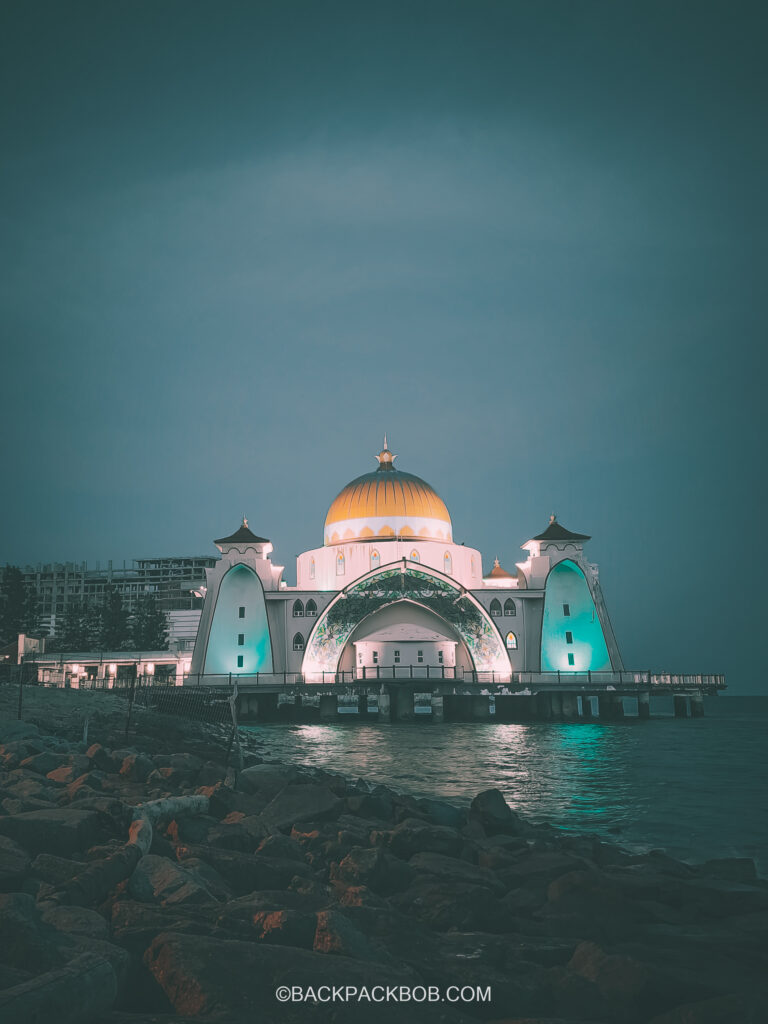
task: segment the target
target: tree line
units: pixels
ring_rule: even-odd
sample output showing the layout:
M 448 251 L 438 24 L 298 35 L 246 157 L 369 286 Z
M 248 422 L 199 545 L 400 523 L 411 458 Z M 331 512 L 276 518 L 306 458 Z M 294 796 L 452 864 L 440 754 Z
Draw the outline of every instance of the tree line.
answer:
M 50 651 L 166 650 L 168 646 L 168 631 L 166 615 L 158 608 L 153 594 L 140 595 L 132 615 L 124 605 L 121 593 L 109 584 L 105 588 L 104 599 L 100 602 L 69 600 L 62 615 L 57 616 L 55 636 L 47 639 L 46 648 Z M 0 581 L 0 647 L 9 644 L 21 633 L 36 636 L 44 635 L 41 625 L 39 602 L 33 588 L 24 586 L 23 572 L 17 567 L 5 566 Z

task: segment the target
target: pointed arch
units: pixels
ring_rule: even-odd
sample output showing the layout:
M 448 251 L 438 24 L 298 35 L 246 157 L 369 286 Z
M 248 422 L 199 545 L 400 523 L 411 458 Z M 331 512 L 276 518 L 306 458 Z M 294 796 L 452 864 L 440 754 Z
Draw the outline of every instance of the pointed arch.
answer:
M 417 549 L 413 549 L 411 552 L 409 557 L 411 561 L 416 563 L 420 563 L 420 555 Z
M 293 604 L 292 614 L 294 618 L 304 616 L 304 607 L 303 603 L 300 599 L 296 599 Z
M 504 604 L 504 617 L 516 616 L 516 606 L 514 600 L 508 598 Z
M 309 574 L 310 579 L 316 579 L 316 568 L 314 556 L 310 559 Z
M 305 615 L 308 617 L 317 617 L 317 606 L 314 600 L 310 598 L 306 603 L 305 610 Z
M 336 555 L 336 574 L 337 576 L 345 574 L 345 560 L 343 550 L 339 550 Z
M 550 571 L 546 581 L 541 637 L 541 671 L 611 671 L 612 665 L 601 623 L 584 571 L 573 560 L 565 559 L 557 563 Z
M 507 650 L 517 650 L 518 646 L 518 642 L 516 634 L 511 631 L 507 631 L 505 642 Z
M 500 617 L 502 614 L 502 607 L 500 602 L 497 598 L 493 598 L 490 604 L 489 608 L 491 616 L 496 617 Z
M 452 557 L 449 551 L 445 551 L 443 559 L 443 570 L 446 575 L 453 575 L 453 568 Z
M 370 551 L 370 569 L 373 570 L 379 568 L 381 561 L 380 552 L 375 548 Z
M 297 632 L 293 638 L 293 650 L 298 652 L 300 651 L 304 651 L 305 645 L 304 637 L 301 633 Z
M 206 642 L 202 671 L 207 674 L 226 674 L 231 673 L 252 674 L 273 671 L 273 654 L 263 586 L 254 568 L 238 562 L 228 570 L 221 579 Z M 240 607 L 247 607 L 247 625 L 240 619 L 239 612 Z

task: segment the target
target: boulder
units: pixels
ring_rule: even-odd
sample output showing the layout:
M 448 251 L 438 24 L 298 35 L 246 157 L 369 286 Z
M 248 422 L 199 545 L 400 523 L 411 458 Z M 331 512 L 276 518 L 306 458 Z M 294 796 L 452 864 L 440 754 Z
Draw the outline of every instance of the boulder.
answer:
M 76 861 L 51 854 L 41 853 L 33 861 L 30 868 L 31 873 L 36 877 L 47 883 L 56 886 L 69 881 L 85 869 L 87 865 L 81 861 Z
M 512 835 L 518 835 L 523 832 L 524 826 L 521 820 L 511 809 L 506 802 L 500 790 L 496 789 L 489 789 L 478 794 L 472 801 L 470 807 L 470 815 L 479 821 L 486 833 L 490 835 L 501 833 Z
M 290 837 L 279 833 L 265 837 L 258 846 L 256 852 L 266 856 L 276 857 L 301 863 L 305 863 L 304 852 L 300 844 Z
M 121 762 L 112 752 L 108 750 L 99 743 L 93 743 L 87 750 L 85 755 L 89 760 L 93 767 L 105 773 L 116 773 L 120 770 Z
M 41 914 L 42 920 L 59 932 L 107 941 L 110 936 L 108 923 L 101 914 L 92 909 L 76 906 L 65 906 L 53 904 L 47 904 L 42 907 Z
M 312 821 L 322 821 L 338 817 L 343 808 L 343 801 L 326 786 L 310 784 L 289 784 L 270 801 L 262 812 L 262 818 L 267 826 L 274 829 L 289 830 L 294 824 Z
M 688 1003 L 676 1007 L 652 1018 L 647 1024 L 749 1024 L 758 1022 L 765 1010 L 765 1003 L 756 1003 L 736 992 L 726 995 Z
M 166 858 L 148 854 L 140 860 L 131 877 L 128 886 L 128 892 L 136 901 L 150 903 L 160 903 L 165 906 L 189 903 L 201 904 L 213 902 L 214 898 L 210 890 L 199 877 L 173 861 Z
M 751 858 L 721 858 L 706 861 L 701 867 L 701 874 L 709 877 L 749 884 L 757 880 L 757 874 L 755 864 Z
M 464 845 L 464 840 L 454 828 L 432 825 L 420 819 L 407 818 L 389 832 L 375 834 L 394 855 L 406 860 L 419 853 L 433 853 L 450 857 L 458 857 Z
M 265 805 L 275 796 L 288 785 L 297 782 L 301 777 L 301 773 L 291 766 L 271 764 L 260 764 L 247 768 L 238 775 L 238 789 L 245 794 L 258 795 L 262 798 Z
M 261 889 L 285 889 L 296 875 L 311 877 L 311 868 L 296 862 L 254 854 L 250 855 L 198 844 L 179 844 L 175 854 L 182 865 L 188 858 L 198 858 L 213 867 L 236 894 L 245 894 Z
M 404 890 L 413 879 L 413 871 L 411 867 L 380 848 L 370 848 L 354 847 L 340 863 L 332 863 L 330 873 L 331 881 L 341 883 L 347 886 L 366 886 L 378 894 L 383 895 Z
M 24 848 L 7 836 L 0 834 L 0 891 L 4 892 L 20 888 L 21 882 L 28 872 L 31 864 L 31 858 Z
M 413 915 L 430 928 L 440 932 L 455 929 L 465 932 L 478 931 L 497 933 L 504 933 L 510 930 L 511 917 L 500 901 L 497 894 L 489 888 L 456 881 L 448 882 L 423 876 L 406 891 L 392 897 L 391 902 L 394 907 Z
M 140 753 L 128 753 L 122 761 L 120 768 L 120 775 L 131 781 L 144 783 L 155 768 L 154 762 L 146 754 Z
M 314 950 L 320 953 L 347 956 L 354 959 L 378 962 L 391 962 L 390 956 L 380 947 L 368 939 L 365 934 L 355 927 L 345 915 L 333 909 L 317 912 L 313 946 Z
M 312 949 L 316 927 L 315 915 L 293 909 L 281 909 L 277 910 L 254 910 L 250 916 L 249 937 L 257 941 L 277 945 L 282 945 L 307 949 Z
M 500 895 L 504 893 L 505 887 L 494 873 L 488 869 L 436 853 L 418 853 L 410 858 L 409 865 L 417 873 L 430 875 L 442 880 L 484 887 Z
M 53 853 L 59 855 L 72 855 L 87 849 L 104 837 L 101 817 L 97 811 L 66 808 L 57 808 L 48 810 L 38 810 L 0 819 L 0 833 L 13 839 L 33 855 L 40 853 Z
M 25 893 L 16 892 L 0 895 L 0 962 L 13 968 L 28 969 L 31 965 L 36 971 L 49 969 L 62 963 L 64 959 L 58 947 L 59 935 L 51 926 L 42 921 L 39 910 L 31 896 Z
M 32 755 L 21 761 L 20 767 L 44 776 L 66 764 L 68 760 L 67 754 L 46 750 L 40 753 Z
M 68 762 L 53 770 L 46 773 L 46 778 L 53 782 L 59 783 L 63 785 L 69 785 L 88 772 L 91 764 L 88 758 L 78 755 L 73 755 L 68 758 Z

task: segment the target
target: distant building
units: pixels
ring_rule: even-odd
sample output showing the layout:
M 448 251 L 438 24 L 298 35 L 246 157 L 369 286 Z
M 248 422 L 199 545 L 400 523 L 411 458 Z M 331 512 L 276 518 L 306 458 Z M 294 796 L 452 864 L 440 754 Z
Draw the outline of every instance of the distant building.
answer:
M 127 610 L 132 613 L 141 595 L 152 594 L 160 610 L 168 613 L 171 642 L 177 638 L 189 640 L 191 648 L 203 599 L 195 594 L 204 585 L 206 569 L 214 568 L 217 560 L 214 556 L 186 556 L 136 559 L 115 569 L 111 560 L 104 569 L 98 565 L 90 567 L 85 563 L 58 563 L 24 567 L 24 585 L 35 592 L 40 612 L 42 630 L 52 636 L 56 636 L 56 622 L 65 612 L 70 602 L 86 602 L 97 605 L 103 604 L 106 591 L 110 585 L 119 593 Z

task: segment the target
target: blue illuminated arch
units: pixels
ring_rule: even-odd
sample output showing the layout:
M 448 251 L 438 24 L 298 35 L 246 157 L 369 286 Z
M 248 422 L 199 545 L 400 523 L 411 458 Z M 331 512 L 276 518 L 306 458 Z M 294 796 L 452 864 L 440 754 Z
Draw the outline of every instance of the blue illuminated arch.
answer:
M 203 672 L 207 674 L 226 674 L 230 673 L 249 674 L 273 672 L 273 656 L 263 588 L 261 581 L 254 570 L 243 564 L 237 564 L 227 571 L 221 581 L 208 639 Z M 238 634 L 244 634 L 244 644 L 238 644 Z M 246 608 L 243 619 L 239 614 L 240 607 Z M 242 666 L 238 665 L 238 657 L 243 657 Z
M 546 584 L 541 640 L 541 671 L 610 671 L 612 667 L 602 627 L 587 581 L 581 568 L 572 560 L 564 560 L 557 563 L 550 572 Z

